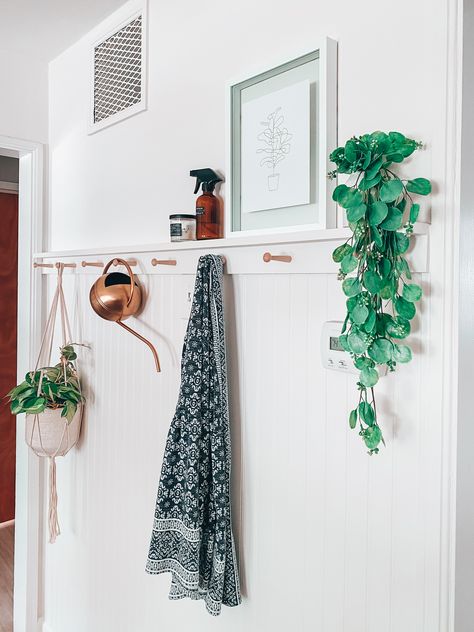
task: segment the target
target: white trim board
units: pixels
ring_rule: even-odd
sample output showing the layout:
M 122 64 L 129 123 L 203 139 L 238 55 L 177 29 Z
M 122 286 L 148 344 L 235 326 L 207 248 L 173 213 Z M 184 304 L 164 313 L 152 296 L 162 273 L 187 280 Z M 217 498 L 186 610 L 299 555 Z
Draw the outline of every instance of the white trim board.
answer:
M 43 253 L 37 253 L 34 259 L 49 263 L 64 259 L 69 263 L 75 263 L 76 267 L 67 269 L 67 274 L 100 274 L 100 267 L 82 267 L 82 261 L 100 262 L 104 265 L 114 256 L 137 260 L 137 265 L 134 271 L 138 274 L 195 274 L 199 257 L 205 254 L 220 254 L 226 257 L 225 271 L 230 274 L 337 274 L 339 267 L 332 259 L 332 252 L 337 245 L 347 240 L 352 234 L 350 229 L 328 229 L 301 235 L 290 234 L 284 239 L 274 236 L 273 239 L 251 238 L 236 238 L 190 242 L 166 243 L 140 247 L 123 247 L 100 249 L 85 251 L 70 251 Z M 429 235 L 424 226 L 420 226 L 408 256 L 411 267 L 414 272 L 426 272 L 428 268 L 428 249 Z M 266 251 L 274 255 L 290 255 L 292 259 L 291 263 L 275 261 L 265 263 L 262 256 Z M 176 265 L 151 265 L 152 258 L 176 260 Z M 55 274 L 55 268 L 38 268 L 45 274 Z
M 41 279 L 34 273 L 30 264 L 33 253 L 43 246 L 43 145 L 0 135 L 0 148 L 19 159 L 19 222 L 18 255 L 18 330 L 22 335 L 18 336 L 17 357 L 17 377 L 22 380 L 26 371 L 31 367 L 34 351 L 39 344 L 41 323 Z M 35 632 L 39 631 L 40 587 L 42 571 L 42 517 L 40 499 L 40 491 L 43 469 L 39 459 L 28 450 L 24 440 L 24 416 L 20 414 L 17 418 L 15 535 L 14 582 L 14 632 Z

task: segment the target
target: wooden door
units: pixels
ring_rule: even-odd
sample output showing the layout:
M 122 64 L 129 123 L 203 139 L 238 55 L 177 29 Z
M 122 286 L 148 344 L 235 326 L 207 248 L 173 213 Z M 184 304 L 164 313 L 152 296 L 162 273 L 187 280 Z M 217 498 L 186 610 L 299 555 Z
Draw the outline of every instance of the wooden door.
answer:
M 16 383 L 17 357 L 17 275 L 18 229 L 18 198 L 17 194 L 0 193 L 0 349 L 0 523 L 14 518 L 15 489 L 15 465 L 16 419 L 11 414 L 4 396 Z

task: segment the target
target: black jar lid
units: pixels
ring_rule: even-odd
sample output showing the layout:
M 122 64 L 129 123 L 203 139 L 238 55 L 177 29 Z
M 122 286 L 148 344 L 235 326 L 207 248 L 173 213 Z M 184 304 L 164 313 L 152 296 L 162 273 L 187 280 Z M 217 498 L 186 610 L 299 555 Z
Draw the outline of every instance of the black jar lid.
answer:
M 173 214 L 169 216 L 170 221 L 172 219 L 196 219 L 196 216 L 191 214 Z

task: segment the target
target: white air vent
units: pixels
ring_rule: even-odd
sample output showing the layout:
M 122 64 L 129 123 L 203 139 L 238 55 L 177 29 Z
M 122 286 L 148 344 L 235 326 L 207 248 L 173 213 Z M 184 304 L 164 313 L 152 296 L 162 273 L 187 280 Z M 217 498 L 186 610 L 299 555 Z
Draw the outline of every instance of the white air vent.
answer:
M 140 12 L 115 29 L 94 45 L 93 50 L 93 79 L 91 124 L 90 129 L 91 133 L 124 119 L 146 108 L 145 63 L 144 12 Z

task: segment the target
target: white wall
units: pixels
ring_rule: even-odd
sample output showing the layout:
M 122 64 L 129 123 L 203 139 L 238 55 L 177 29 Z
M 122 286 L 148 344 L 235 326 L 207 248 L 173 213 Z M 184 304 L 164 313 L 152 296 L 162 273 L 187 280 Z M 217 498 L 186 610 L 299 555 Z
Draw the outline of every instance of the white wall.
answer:
M 474 354 L 474 255 L 472 247 L 474 236 L 474 184 L 472 176 L 474 165 L 474 151 L 472 145 L 474 134 L 474 92 L 472 81 L 474 66 L 474 3 L 470 0 L 465 0 L 464 5 L 464 50 L 463 61 L 462 144 L 461 199 L 461 217 L 459 234 L 460 244 L 460 264 L 459 363 L 458 476 L 457 488 L 456 579 L 456 632 L 471 632 L 474 615 L 474 504 L 472 500 L 472 483 L 474 479 L 474 463 L 471 450 L 474 443 L 474 391 L 472 385 L 472 358 Z
M 151 0 L 149 15 L 149 110 L 90 137 L 86 132 L 90 80 L 89 47 L 108 27 L 100 28 L 55 60 L 50 67 L 51 179 L 55 182 L 51 193 L 52 213 L 51 250 L 93 246 L 167 241 L 169 213 L 194 210 L 193 181 L 189 176 L 189 169 L 208 166 L 225 170 L 225 136 L 224 85 L 227 80 L 288 53 L 289 57 L 307 46 L 309 50 L 318 35 L 327 35 L 339 40 L 339 139 L 376 129 L 399 129 L 430 144 L 430 150 L 416 158 L 420 174 L 429 175 L 438 147 L 439 112 L 435 103 L 440 96 L 439 69 L 443 62 L 440 40 L 444 0 L 434 2 L 402 0 L 390 14 L 390 25 L 380 25 L 380 2 L 365 0 L 361 3 L 297 0 L 293 3 L 272 0 L 223 3 L 218 1 L 162 3 Z M 403 33 L 394 51 L 387 43 L 387 31 Z M 428 10 L 430 15 L 430 29 L 419 28 Z
M 179 276 L 149 278 L 150 301 L 142 320 L 159 333 L 166 357 L 160 377 L 153 374 L 149 352 L 130 336 L 93 316 L 87 305 L 88 276 L 77 280 L 80 334 L 93 350 L 83 359 L 92 393 L 82 447 L 58 465 L 62 534 L 55 546 L 46 547 L 44 618 L 48 632 L 151 632 L 159 627 L 178 632 L 191 627 L 198 632 L 224 626 L 226 630 L 326 632 L 448 632 L 449 469 L 446 458 L 450 443 L 452 418 L 446 414 L 446 331 L 450 325 L 443 303 L 450 290 L 446 277 L 453 206 L 446 202 L 447 174 L 448 7 L 446 0 L 401 0 L 395 4 L 372 0 L 328 2 L 293 1 L 166 3 L 150 0 L 149 110 L 91 137 L 85 133 L 88 98 L 88 45 L 103 31 L 100 27 L 50 65 L 51 250 L 157 242 L 168 239 L 168 213 L 194 207 L 189 169 L 202 166 L 224 169 L 224 82 L 236 74 L 311 44 L 319 34 L 339 40 L 339 138 L 377 129 L 397 129 L 425 142 L 428 148 L 412 161 L 409 173 L 434 178 L 430 243 L 430 272 L 421 279 L 427 293 L 412 336 L 416 359 L 380 384 L 379 406 L 389 446 L 377 457 L 368 458 L 357 436 L 347 429 L 347 413 L 354 400 L 354 385 L 345 377 L 319 369 L 318 344 L 321 322 L 343 316 L 343 299 L 334 274 L 237 276 L 226 281 L 234 429 L 236 526 L 244 584 L 245 604 L 216 620 L 204 615 L 202 604 L 167 601 L 168 577 L 147 577 L 143 571 L 166 432 L 177 397 L 179 357 L 185 323 L 176 314 L 188 280 Z
M 8 136 L 38 142 L 47 143 L 48 139 L 48 64 L 44 61 L 37 60 L 32 56 L 26 56 L 6 50 L 0 48 L 0 74 L 2 85 L 0 103 L 0 135 Z

